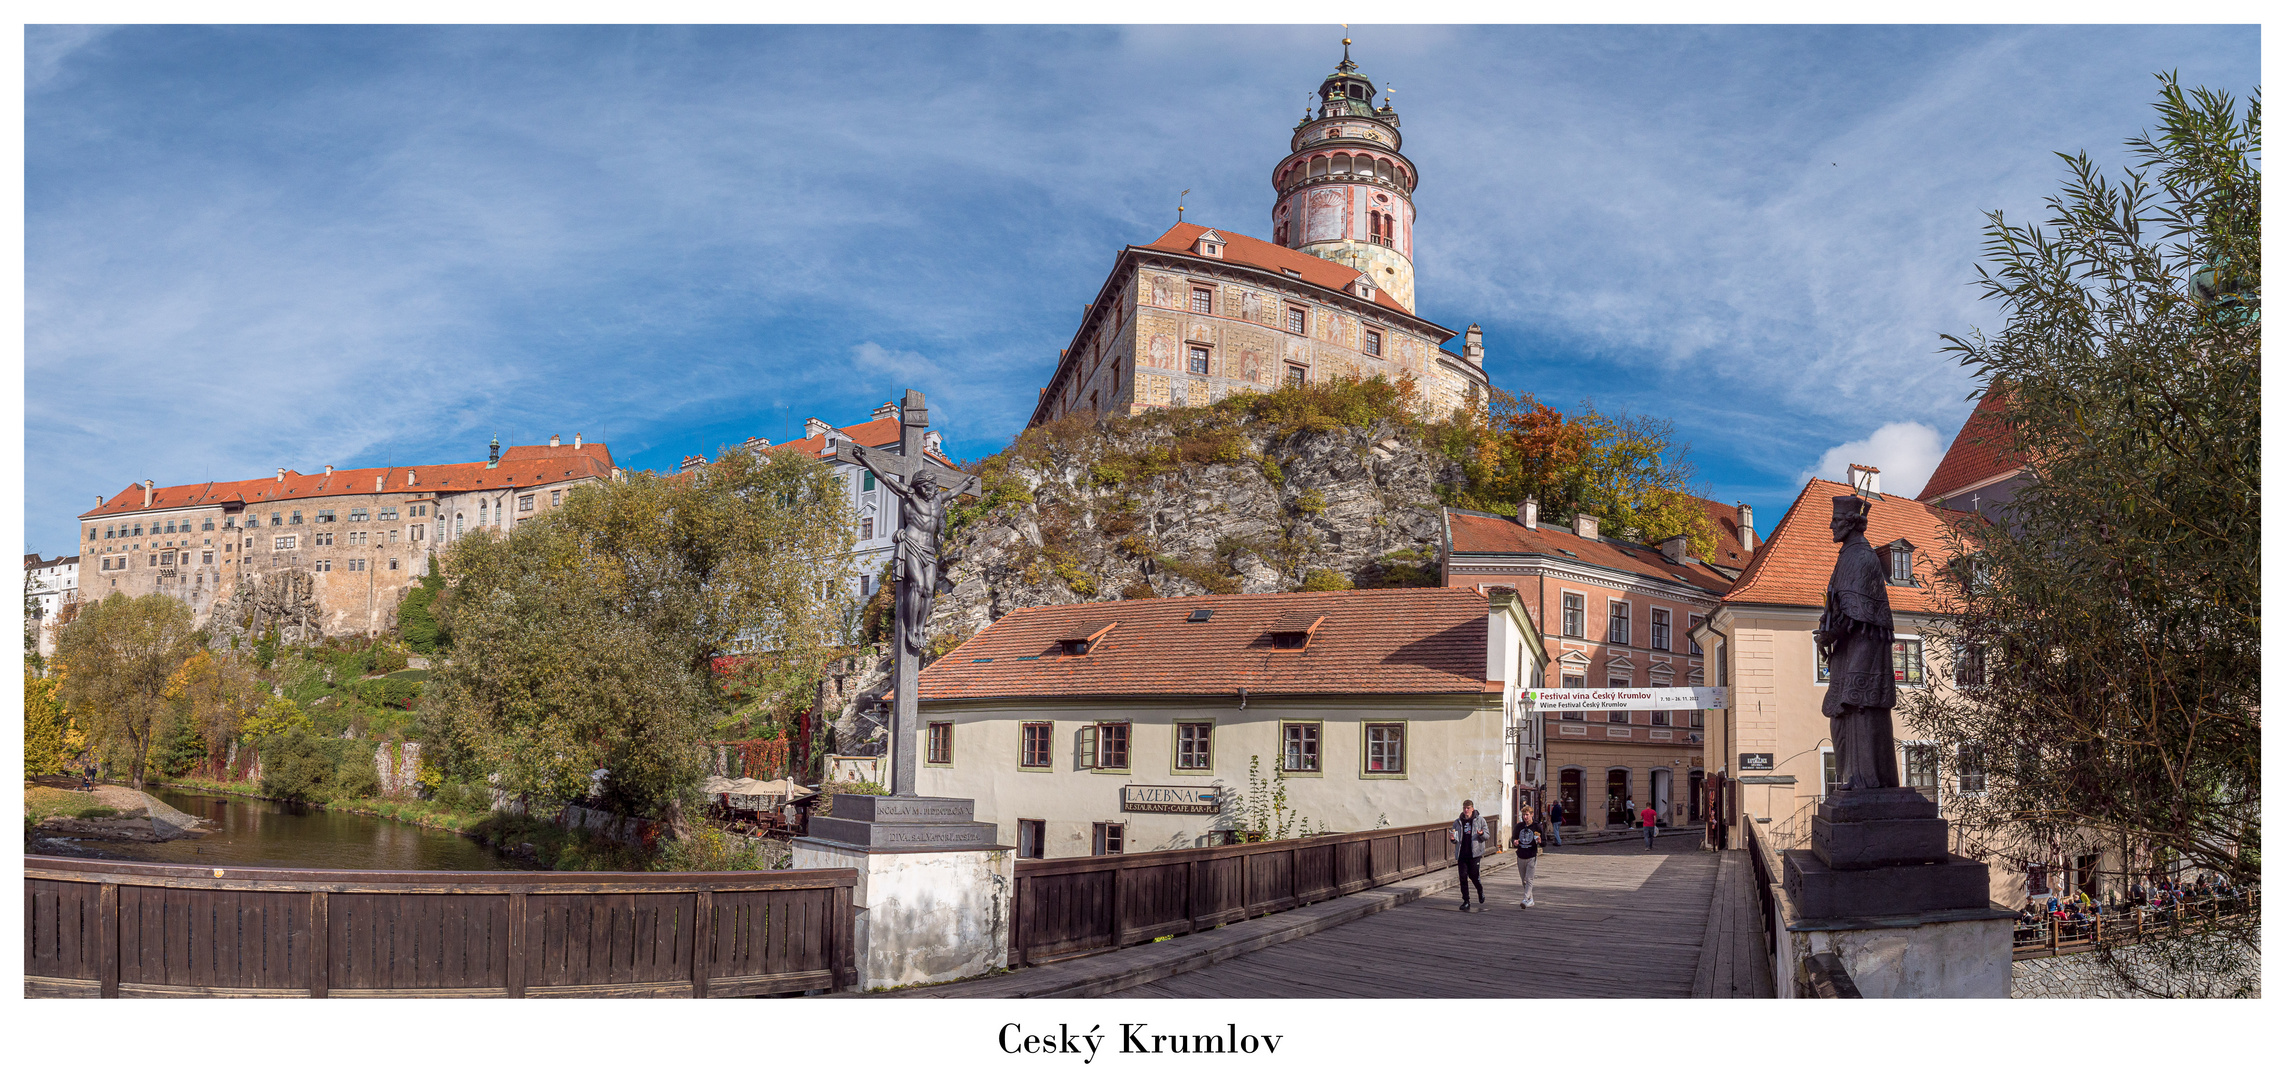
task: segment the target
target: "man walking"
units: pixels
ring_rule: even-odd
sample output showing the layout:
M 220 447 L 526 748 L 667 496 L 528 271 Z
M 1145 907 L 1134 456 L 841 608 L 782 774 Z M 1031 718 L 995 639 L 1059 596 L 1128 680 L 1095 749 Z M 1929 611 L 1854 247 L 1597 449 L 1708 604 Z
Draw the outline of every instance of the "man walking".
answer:
M 1451 827 L 1458 865 L 1459 885 L 1462 897 L 1461 911 L 1472 910 L 1468 900 L 1468 885 L 1471 880 L 1475 883 L 1476 904 L 1480 907 L 1485 903 L 1484 889 L 1480 875 L 1480 857 L 1489 838 L 1487 823 L 1477 814 L 1472 800 L 1464 800 L 1461 814 Z
M 1534 821 L 1533 808 L 1527 804 L 1522 806 L 1514 829 L 1513 838 L 1521 882 L 1523 886 L 1523 897 L 1519 906 L 1526 909 L 1534 905 L 1533 886 L 1540 837 L 1539 828 Z
M 1555 846 L 1561 846 L 1563 842 L 1561 831 L 1565 820 L 1566 814 L 1563 803 L 1559 799 L 1551 803 L 1549 811 L 1549 817 L 1550 827 L 1549 832 L 1550 838 Z
M 1640 811 L 1640 823 L 1643 829 L 1646 843 L 1646 849 L 1654 846 L 1657 830 L 1658 821 L 1655 810 L 1649 806 L 1643 806 Z

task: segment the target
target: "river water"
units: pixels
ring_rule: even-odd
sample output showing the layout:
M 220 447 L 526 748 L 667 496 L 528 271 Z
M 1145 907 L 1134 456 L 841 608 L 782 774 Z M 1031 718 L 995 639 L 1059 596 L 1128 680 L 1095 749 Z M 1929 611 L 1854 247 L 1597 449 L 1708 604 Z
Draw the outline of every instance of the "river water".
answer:
M 402 824 L 388 819 L 315 809 L 232 795 L 168 787 L 152 787 L 147 792 L 179 810 L 214 821 L 220 828 L 206 836 L 159 843 L 74 839 L 70 843 L 94 856 L 179 864 L 414 871 L 443 871 L 527 869 L 473 840 L 454 833 Z

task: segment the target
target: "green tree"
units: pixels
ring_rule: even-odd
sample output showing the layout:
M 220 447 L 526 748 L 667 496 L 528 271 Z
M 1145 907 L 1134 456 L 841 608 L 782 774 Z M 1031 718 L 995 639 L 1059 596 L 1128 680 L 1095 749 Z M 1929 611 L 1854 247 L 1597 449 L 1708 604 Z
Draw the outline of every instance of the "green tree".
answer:
M 39 652 L 40 629 L 42 621 L 42 612 L 39 600 L 33 595 L 31 571 L 27 571 L 24 605 L 24 660 L 35 674 L 44 671 L 45 659 Z
M 24 723 L 24 772 L 26 777 L 65 771 L 73 751 L 70 746 L 72 730 L 70 719 L 59 697 L 60 679 L 55 675 L 41 676 L 31 671 L 28 664 L 24 685 L 25 704 Z
M 399 636 L 413 651 L 424 654 L 435 654 L 450 644 L 439 626 L 434 613 L 434 606 L 443 588 L 442 578 L 433 556 L 427 561 L 427 571 L 418 585 L 408 590 L 398 608 L 397 623 Z
M 55 658 L 67 673 L 61 689 L 66 709 L 85 724 L 92 743 L 107 750 L 107 759 L 128 761 L 131 782 L 140 787 L 152 738 L 170 711 L 167 693 L 171 677 L 201 646 L 202 635 L 193 628 L 191 609 L 180 601 L 161 594 L 137 596 L 115 594 L 85 608 L 60 637 Z
M 1961 522 L 1961 547 L 1979 552 L 1961 564 L 1945 642 L 1984 673 L 1956 691 L 1918 695 L 1909 705 L 1920 726 L 1963 750 L 1963 765 L 1986 775 L 1987 792 L 1954 805 L 1998 849 L 2036 860 L 2066 837 L 2101 836 L 2139 860 L 2169 857 L 2249 883 L 2260 877 L 2259 723 L 2260 387 L 2259 105 L 2207 90 L 2184 91 L 2171 75 L 2160 76 L 2157 131 L 2127 141 L 2132 165 L 2114 182 L 2083 154 L 2061 156 L 2069 173 L 2043 224 L 2021 225 L 1991 213 L 1980 283 L 2007 315 L 2004 330 L 1945 339 L 1998 403 L 2002 443 L 2028 465 L 2028 482 L 2001 511 Z
M 231 655 L 202 650 L 185 661 L 169 680 L 167 693 L 177 746 L 169 750 L 170 768 L 175 775 L 195 766 L 200 759 L 219 761 L 226 754 L 228 746 L 258 709 L 273 700 L 250 666 Z
M 510 792 L 558 802 L 586 794 L 594 770 L 606 770 L 605 797 L 622 808 L 648 813 L 668 806 L 703 775 L 702 741 L 725 708 L 715 675 L 716 661 L 735 654 L 747 687 L 794 685 L 834 655 L 855 533 L 845 488 L 825 463 L 792 450 L 760 455 L 736 448 L 699 471 L 662 478 L 641 474 L 576 490 L 559 510 L 524 523 L 506 538 L 477 532 L 458 541 L 446 561 L 439 622 L 452 643 L 420 699 L 423 727 L 442 740 L 459 776 L 492 777 Z

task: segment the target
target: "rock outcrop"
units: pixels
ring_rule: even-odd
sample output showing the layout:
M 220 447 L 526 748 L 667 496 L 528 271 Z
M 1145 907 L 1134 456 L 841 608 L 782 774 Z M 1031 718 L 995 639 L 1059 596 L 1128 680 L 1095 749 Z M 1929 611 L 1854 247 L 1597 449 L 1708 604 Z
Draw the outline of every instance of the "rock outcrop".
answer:
M 1462 482 L 1462 468 L 1399 421 L 1385 420 L 1293 431 L 1225 411 L 1185 410 L 1142 416 L 1048 438 L 1034 432 L 984 466 L 988 485 L 982 514 L 961 524 L 946 546 L 946 592 L 937 598 L 929 629 L 940 651 L 966 638 L 1015 608 L 1145 597 L 1437 585 L 1441 522 L 1437 488 Z
M 219 629 L 249 627 L 248 640 L 274 630 L 284 645 L 318 641 L 324 638 L 325 614 L 316 596 L 315 577 L 308 571 L 296 567 L 252 574 L 227 597 L 215 605 L 206 625 Z

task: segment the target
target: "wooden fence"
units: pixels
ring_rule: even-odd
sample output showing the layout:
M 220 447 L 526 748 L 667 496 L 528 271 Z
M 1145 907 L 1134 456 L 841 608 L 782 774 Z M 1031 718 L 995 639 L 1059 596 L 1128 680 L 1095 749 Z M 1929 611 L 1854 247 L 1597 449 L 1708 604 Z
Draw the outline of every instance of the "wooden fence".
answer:
M 1016 863 L 1009 953 L 1011 966 L 1023 966 L 1194 931 L 1352 893 L 1453 864 L 1449 823 L 1436 824 L 1260 843 L 1089 857 L 1020 860 Z
M 852 869 L 710 873 L 389 872 L 207 867 L 31 857 L 25 858 L 25 994 L 31 997 L 706 997 L 748 996 L 854 986 Z
M 2059 913 L 2033 921 L 2018 920 L 2013 933 L 2013 958 L 2019 960 L 2068 954 L 2090 950 L 2101 944 L 2123 946 L 2151 938 L 2198 932 L 2225 923 L 2258 922 L 2259 890 L 2248 890 L 2233 894 L 2190 899 L 2160 908 L 2146 904 L 2126 905 L 2124 909 L 2075 916 Z

